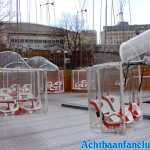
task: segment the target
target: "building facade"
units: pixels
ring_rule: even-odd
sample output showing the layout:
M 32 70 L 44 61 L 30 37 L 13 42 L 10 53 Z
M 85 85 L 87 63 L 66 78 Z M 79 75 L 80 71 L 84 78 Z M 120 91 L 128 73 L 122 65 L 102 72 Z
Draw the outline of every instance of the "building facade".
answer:
M 76 66 L 78 60 L 73 60 L 71 59 L 75 57 L 71 55 L 75 54 L 76 58 L 80 58 L 81 57 L 76 55 L 79 55 L 80 55 L 80 52 L 73 52 L 73 49 L 69 50 L 67 46 L 66 33 L 73 34 L 75 34 L 73 32 L 69 31 L 69 32 L 62 28 L 52 27 L 43 25 L 24 23 L 18 23 L 20 24 L 12 23 L 2 23 L 0 26 L 1 35 L 2 35 L 0 39 L 1 43 L 1 45 L 3 44 L 1 51 L 6 49 L 7 50 L 19 51 L 24 57 L 28 57 L 37 56 L 39 55 L 45 57 L 50 60 L 57 65 L 61 67 L 64 66 L 65 58 L 65 57 L 69 57 L 71 65 Z M 92 45 L 96 45 L 96 32 L 88 31 L 82 31 L 80 34 L 82 44 L 87 45 L 85 44 Z M 90 62 L 83 62 L 87 64 L 84 65 L 91 63 L 91 60 L 87 60 Z M 86 51 L 86 49 L 85 49 L 81 51 Z M 90 54 L 89 59 L 91 56 Z M 80 51 L 80 49 L 77 50 Z
M 96 64 L 107 62 L 116 61 L 120 61 L 119 52 L 120 45 L 124 42 L 147 30 L 150 29 L 150 24 L 140 25 L 129 25 L 128 22 L 121 22 L 116 25 L 112 26 L 105 26 L 104 25 L 103 30 L 101 33 L 101 45 L 96 46 L 94 56 Z
M 103 31 L 101 33 L 101 44 L 104 45 L 119 45 L 124 42 L 143 32 L 149 29 L 150 29 L 150 24 L 140 25 L 129 25 L 128 22 L 121 22 L 116 25 L 114 26 L 104 26 Z

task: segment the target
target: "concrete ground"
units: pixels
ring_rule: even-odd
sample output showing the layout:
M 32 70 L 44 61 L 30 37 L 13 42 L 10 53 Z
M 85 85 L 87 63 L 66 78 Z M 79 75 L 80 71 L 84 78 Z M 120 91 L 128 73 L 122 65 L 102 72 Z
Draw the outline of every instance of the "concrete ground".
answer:
M 0 118 L 0 145 L 2 150 L 80 150 L 80 140 L 89 139 L 95 139 L 99 140 L 106 139 L 113 140 L 126 139 L 137 140 L 150 139 L 150 120 L 144 120 L 137 124 L 135 122 L 132 128 L 128 128 L 126 134 L 122 135 L 107 133 L 93 132 L 89 127 L 89 118 L 87 110 L 79 110 L 61 107 L 61 103 L 71 102 L 81 104 L 87 104 L 87 94 L 81 93 L 76 94 L 74 93 L 69 93 L 65 94 L 52 94 L 48 96 L 49 100 L 49 110 L 47 114 L 43 114 L 31 116 L 27 116 L 6 118 Z M 144 111 L 148 113 L 150 112 L 149 108 L 150 104 L 143 104 Z

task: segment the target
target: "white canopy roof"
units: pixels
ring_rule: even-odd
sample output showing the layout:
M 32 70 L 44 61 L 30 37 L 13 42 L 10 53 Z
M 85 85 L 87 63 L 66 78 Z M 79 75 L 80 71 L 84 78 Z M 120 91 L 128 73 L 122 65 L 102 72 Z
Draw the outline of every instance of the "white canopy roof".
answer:
M 19 54 L 15 52 L 11 51 L 2 51 L 4 52 L 0 52 L 0 67 L 3 68 L 18 68 L 23 69 L 27 68 L 25 69 L 29 69 L 31 68 Z
M 54 71 L 59 70 L 58 66 L 57 66 L 45 58 L 40 56 L 35 56 L 27 60 L 27 63 L 33 68 L 37 68 L 44 69 L 48 71 Z
M 150 55 L 150 30 L 148 30 L 131 39 L 121 44 L 120 49 L 120 53 L 121 61 L 125 62 L 134 61 L 138 61 L 142 60 L 144 56 L 146 56 Z

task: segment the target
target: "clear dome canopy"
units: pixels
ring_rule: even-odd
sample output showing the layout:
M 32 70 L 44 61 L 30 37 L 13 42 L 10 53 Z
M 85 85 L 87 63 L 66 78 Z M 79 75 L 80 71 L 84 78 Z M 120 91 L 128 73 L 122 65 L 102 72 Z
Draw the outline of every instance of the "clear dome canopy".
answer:
M 2 51 L 4 52 L 0 52 L 0 67 L 3 68 L 18 68 L 27 69 L 31 68 L 26 62 L 18 53 L 10 51 Z
M 121 59 L 123 62 L 134 61 L 139 61 L 143 59 L 145 55 L 146 56 L 150 55 L 150 30 L 148 30 L 135 37 L 121 44 L 120 49 L 120 55 Z
M 48 71 L 55 71 L 59 70 L 58 66 L 57 66 L 45 58 L 40 56 L 35 56 L 27 60 L 28 65 L 29 65 L 33 68 L 39 68 L 44 69 Z

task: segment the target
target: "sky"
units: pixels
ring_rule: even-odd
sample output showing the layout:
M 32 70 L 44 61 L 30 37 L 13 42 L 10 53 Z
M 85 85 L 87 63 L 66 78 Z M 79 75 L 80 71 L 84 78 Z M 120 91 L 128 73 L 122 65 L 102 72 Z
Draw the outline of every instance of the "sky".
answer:
M 129 1 L 130 1 L 132 19 L 131 17 L 131 23 L 134 24 L 145 24 L 150 23 L 150 16 L 148 16 L 150 9 L 149 11 L 150 5 L 150 0 L 122 0 L 123 1 L 127 1 L 125 2 L 124 13 L 124 17 L 125 21 L 130 21 L 129 8 Z M 20 0 L 21 2 L 21 7 L 22 15 L 21 17 L 23 21 L 28 21 L 27 18 L 27 10 L 26 5 L 27 7 L 27 1 L 30 1 L 30 20 L 32 22 L 36 22 L 36 18 L 35 14 L 36 10 L 35 4 L 37 3 L 38 11 L 38 15 L 37 13 L 38 19 L 38 23 L 47 24 L 47 17 L 46 6 L 41 6 L 41 12 L 42 16 L 41 18 L 40 11 L 40 4 L 43 4 L 47 2 L 47 0 Z M 56 24 L 59 24 L 59 21 L 64 13 L 70 13 L 74 15 L 75 14 L 79 11 L 81 10 L 80 3 L 83 5 L 84 0 L 55 0 L 55 12 Z M 87 23 L 89 28 L 92 28 L 92 15 L 93 17 L 92 8 L 93 0 L 85 0 L 85 5 L 83 9 L 87 9 L 88 23 Z M 96 28 L 100 21 L 99 17 L 100 11 L 100 0 L 94 0 L 95 2 L 95 18 L 94 16 L 95 24 L 95 28 Z M 114 0 L 114 5 L 116 21 L 117 21 L 117 17 L 119 12 L 119 6 L 118 1 L 120 0 Z M 49 7 L 51 19 L 50 20 L 50 24 L 53 25 L 54 25 L 54 14 L 53 7 L 51 4 Z M 111 19 L 110 15 L 111 13 L 111 1 L 113 0 L 108 0 L 108 25 Z M 105 15 L 105 1 L 107 0 L 101 0 L 103 1 L 102 4 L 103 5 L 102 16 L 103 23 L 104 25 Z M 52 2 L 54 0 L 49 0 L 49 2 Z
M 62 18 L 63 14 L 67 14 L 76 15 L 78 10 L 78 14 L 81 18 L 81 10 L 87 9 L 87 13 L 83 13 L 85 25 L 84 26 L 85 29 L 93 29 L 98 31 L 99 34 L 99 32 L 105 24 L 105 4 L 106 0 L 103 0 L 102 1 L 102 13 L 100 13 L 101 4 L 101 0 L 25 0 L 20 0 L 20 17 L 22 22 L 28 22 L 42 24 L 53 26 L 60 26 L 60 21 Z M 149 14 L 150 8 L 150 0 L 121 0 L 124 4 L 123 10 L 124 12 L 124 21 L 128 21 L 131 24 L 150 24 L 150 18 Z M 111 10 L 112 3 L 112 0 L 107 0 L 108 1 L 107 16 L 107 25 L 112 25 L 116 24 L 119 20 L 118 13 L 119 15 L 119 0 L 113 0 L 114 5 L 114 15 L 110 15 L 113 14 Z M 6 1 L 12 2 L 12 6 L 8 7 L 12 9 L 10 9 L 10 14 L 16 13 L 15 12 L 15 8 L 16 8 L 15 4 L 16 0 L 8 0 Z M 46 5 L 42 5 L 48 2 L 52 2 L 55 1 L 55 7 L 51 5 L 48 6 L 50 7 L 46 7 Z M 94 29 L 93 26 L 93 1 L 94 1 L 94 25 Z M 101 23 L 100 22 L 100 14 L 102 14 Z M 129 9 L 129 5 L 130 7 L 130 12 Z M 55 14 L 54 11 L 54 7 L 55 9 Z M 15 21 L 15 18 L 12 20 Z M 130 1 L 130 6 L 129 4 Z M 101 29 L 100 27 L 101 24 Z

